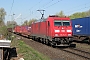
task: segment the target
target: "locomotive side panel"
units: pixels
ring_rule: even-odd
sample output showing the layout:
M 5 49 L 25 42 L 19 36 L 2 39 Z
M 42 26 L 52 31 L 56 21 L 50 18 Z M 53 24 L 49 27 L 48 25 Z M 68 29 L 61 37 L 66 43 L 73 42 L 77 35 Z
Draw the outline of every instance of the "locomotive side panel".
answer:
M 31 26 L 31 35 L 34 36 L 38 35 L 39 32 L 38 27 L 38 23 L 33 23 Z
M 31 26 L 31 32 L 33 36 L 44 37 L 46 37 L 47 31 L 46 32 L 47 26 L 46 28 L 47 23 L 45 22 L 39 22 L 37 23 L 33 23 Z
M 42 22 L 40 22 L 39 25 L 38 29 L 39 27 L 39 34 L 43 37 L 45 38 L 46 36 L 46 21 Z

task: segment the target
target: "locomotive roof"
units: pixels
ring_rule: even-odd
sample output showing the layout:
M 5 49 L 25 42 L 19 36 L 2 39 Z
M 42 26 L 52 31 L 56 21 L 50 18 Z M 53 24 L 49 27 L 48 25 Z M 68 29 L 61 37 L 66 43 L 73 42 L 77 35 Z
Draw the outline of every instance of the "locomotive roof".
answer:
M 37 20 L 35 23 L 40 22 L 46 21 L 48 18 L 60 19 L 60 18 L 64 19 L 68 18 L 66 19 L 70 19 L 71 18 L 64 16 L 66 17 L 60 17 L 55 15 L 51 15 L 53 16 L 50 16 L 47 18 Z
M 46 18 L 44 19 L 40 19 L 35 22 L 35 23 L 40 22 L 46 21 L 48 19 Z

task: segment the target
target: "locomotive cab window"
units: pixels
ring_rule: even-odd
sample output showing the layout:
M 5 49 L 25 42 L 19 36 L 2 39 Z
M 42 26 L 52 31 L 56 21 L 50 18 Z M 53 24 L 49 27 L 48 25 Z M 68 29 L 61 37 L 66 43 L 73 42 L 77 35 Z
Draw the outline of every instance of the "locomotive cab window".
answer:
M 70 21 L 67 21 L 63 20 L 65 21 L 61 20 L 55 20 L 54 22 L 54 26 L 70 26 Z
M 70 26 L 70 21 L 61 21 L 63 22 L 63 26 Z
M 62 26 L 62 22 L 58 20 L 55 20 L 54 22 L 54 26 Z

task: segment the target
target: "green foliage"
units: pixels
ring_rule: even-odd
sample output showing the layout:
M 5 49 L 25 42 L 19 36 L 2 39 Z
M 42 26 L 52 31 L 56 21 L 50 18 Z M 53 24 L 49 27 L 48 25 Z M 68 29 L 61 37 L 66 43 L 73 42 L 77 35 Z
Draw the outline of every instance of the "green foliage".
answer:
M 63 12 L 64 11 L 60 11 L 60 12 L 56 14 L 57 16 L 64 17 L 65 16 Z
M 90 16 L 90 8 L 87 12 L 86 10 L 86 16 Z
M 28 22 L 29 24 L 30 25 L 38 20 L 34 19 L 32 19 Z
M 28 21 L 27 20 L 23 22 L 25 23 L 22 25 L 28 25 Z
M 14 40 L 13 39 L 12 44 L 15 44 L 12 46 L 16 45 L 14 46 L 18 47 L 18 51 L 17 52 L 18 54 L 23 56 L 25 60 L 50 60 L 50 59 L 42 54 L 35 50 L 31 47 L 25 44 L 23 41 L 19 40 Z
M 79 12 L 75 13 L 69 16 L 71 19 L 80 18 L 86 17 L 86 13 L 84 12 Z
M 28 21 L 26 20 L 23 25 L 30 25 L 34 22 L 38 20 L 34 19 L 31 19 Z
M 4 22 L 5 17 L 6 13 L 4 9 L 5 8 L 0 8 L 0 23 Z
M 1 26 L 0 29 L 0 34 L 2 34 L 5 38 L 7 35 L 8 31 L 7 30 L 7 26 L 3 25 L 5 26 Z
M 80 18 L 81 18 L 85 17 L 90 16 L 90 10 L 83 12 L 77 12 L 69 16 L 71 19 Z M 23 25 L 30 25 L 34 22 L 38 20 L 34 19 L 31 19 L 28 21 L 26 20 Z M 62 17 L 66 16 L 63 11 L 61 11 L 55 15 Z
M 86 17 L 90 16 L 90 10 L 83 12 L 77 12 L 69 16 L 71 19 L 80 18 Z M 57 15 L 61 17 L 66 16 L 63 12 L 64 11 L 60 11 L 60 12 L 55 15 Z
M 69 16 L 71 19 L 80 18 L 86 17 L 90 16 L 90 10 L 83 12 L 77 12 Z
M 7 28 L 14 28 L 17 24 L 15 21 L 7 21 Z
M 5 8 L 0 8 L 0 34 L 4 36 L 5 38 L 7 35 L 7 27 L 5 25 L 4 21 L 6 13 L 4 9 Z

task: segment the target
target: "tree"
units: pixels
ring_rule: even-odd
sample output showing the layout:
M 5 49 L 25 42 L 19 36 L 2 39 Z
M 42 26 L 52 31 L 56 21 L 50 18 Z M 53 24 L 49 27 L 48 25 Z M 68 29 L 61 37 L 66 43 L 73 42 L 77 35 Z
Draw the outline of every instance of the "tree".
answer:
M 30 25 L 38 20 L 34 19 L 30 19 L 29 24 Z
M 14 21 L 7 21 L 7 26 L 8 28 L 12 28 L 18 24 Z
M 0 34 L 4 36 L 5 38 L 7 35 L 7 27 L 4 22 L 6 13 L 4 9 L 5 8 L 0 8 Z
M 86 17 L 86 12 L 78 12 L 76 13 L 75 13 L 69 16 L 71 19 L 80 18 Z
M 29 21 L 27 20 L 23 22 L 25 23 L 21 25 L 30 25 L 38 20 L 34 19 L 31 19 Z
M 5 8 L 0 8 L 0 26 L 4 25 L 4 22 L 6 13 L 4 9 Z
M 7 37 L 8 30 L 7 32 L 7 26 L 3 25 L 5 26 L 1 26 L 0 29 L 0 35 L 3 35 L 4 38 Z
M 60 11 L 60 12 L 55 15 L 57 15 L 61 17 L 64 17 L 65 16 L 63 12 L 64 11 Z
M 24 21 L 24 24 L 22 25 L 28 25 L 28 20 Z
M 88 17 L 90 16 L 90 10 L 83 12 L 77 12 L 69 16 L 71 19 L 79 18 Z
M 87 12 L 86 10 L 86 15 L 87 17 L 90 16 L 90 8 Z

